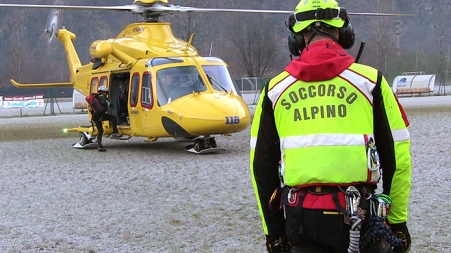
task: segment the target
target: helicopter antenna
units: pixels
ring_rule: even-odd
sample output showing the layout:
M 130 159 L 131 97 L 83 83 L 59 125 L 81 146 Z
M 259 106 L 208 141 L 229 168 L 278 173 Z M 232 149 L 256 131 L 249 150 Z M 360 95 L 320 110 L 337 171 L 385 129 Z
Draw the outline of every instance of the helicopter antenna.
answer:
M 212 52 L 213 42 L 211 42 L 210 51 L 209 52 L 209 56 L 211 56 Z
M 190 47 L 192 44 L 193 39 L 194 37 L 194 33 L 191 34 L 193 35 L 191 35 L 189 40 L 185 49 L 185 53 L 188 53 L 188 51 Z

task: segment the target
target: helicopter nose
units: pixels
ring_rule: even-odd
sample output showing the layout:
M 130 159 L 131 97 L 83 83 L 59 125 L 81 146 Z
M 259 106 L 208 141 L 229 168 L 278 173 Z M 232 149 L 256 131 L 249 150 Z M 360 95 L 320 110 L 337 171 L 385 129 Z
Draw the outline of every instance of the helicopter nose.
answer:
M 249 109 L 247 105 L 244 101 L 241 96 L 226 94 L 199 94 L 188 99 L 179 105 L 178 114 L 179 117 L 175 123 L 179 124 L 181 126 L 190 134 L 195 135 L 218 134 L 228 134 L 238 132 L 244 130 L 249 126 L 251 117 Z
M 240 96 L 234 95 L 224 95 L 225 97 L 224 99 L 216 96 L 215 99 L 211 103 L 212 107 L 216 108 L 218 112 L 218 116 L 222 114 L 222 119 L 225 126 L 224 132 L 228 132 L 231 133 L 241 131 L 248 127 L 250 123 L 250 113 L 249 109 L 247 105 Z

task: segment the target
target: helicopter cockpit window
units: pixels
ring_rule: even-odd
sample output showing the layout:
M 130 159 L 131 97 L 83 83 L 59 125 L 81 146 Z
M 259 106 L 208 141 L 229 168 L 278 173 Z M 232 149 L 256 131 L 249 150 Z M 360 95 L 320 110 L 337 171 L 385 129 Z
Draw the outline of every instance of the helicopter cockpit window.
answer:
M 203 81 L 201 80 L 199 70 L 194 66 L 181 66 L 179 67 L 174 67 L 162 69 L 158 71 L 156 75 L 157 83 L 157 88 L 158 104 L 162 106 L 183 96 L 196 92 L 206 91 L 206 87 Z
M 234 80 L 228 70 L 226 66 L 216 65 L 204 65 L 202 67 L 204 71 L 214 90 L 228 92 L 233 92 L 237 93 L 236 88 L 235 90 Z

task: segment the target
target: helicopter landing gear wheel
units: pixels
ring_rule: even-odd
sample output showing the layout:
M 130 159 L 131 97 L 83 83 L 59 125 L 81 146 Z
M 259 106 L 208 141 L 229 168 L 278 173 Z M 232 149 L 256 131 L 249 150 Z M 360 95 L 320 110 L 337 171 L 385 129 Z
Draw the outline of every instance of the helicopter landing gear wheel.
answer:
M 206 145 L 204 140 L 202 139 L 197 139 L 194 144 L 194 149 L 196 152 L 200 152 L 205 149 Z
M 215 139 L 214 137 L 210 137 L 209 139 L 208 137 L 208 142 L 210 147 L 213 148 L 217 148 L 217 144 Z
M 197 138 L 194 143 L 185 147 L 185 150 L 192 153 L 198 154 L 219 153 L 220 153 L 226 150 L 223 148 L 218 148 L 217 143 L 214 137 L 205 136 L 202 138 Z

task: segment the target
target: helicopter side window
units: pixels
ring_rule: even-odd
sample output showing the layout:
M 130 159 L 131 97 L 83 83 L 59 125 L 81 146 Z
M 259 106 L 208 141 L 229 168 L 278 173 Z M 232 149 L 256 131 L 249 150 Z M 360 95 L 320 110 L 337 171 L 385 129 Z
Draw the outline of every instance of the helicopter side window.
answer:
M 98 77 L 93 77 L 91 80 L 90 87 L 90 91 L 91 95 L 93 93 L 97 93 L 97 92 L 99 81 Z
M 137 103 L 138 103 L 139 91 L 139 87 L 140 77 L 139 73 L 134 73 L 132 79 L 131 95 L 130 104 L 132 107 L 136 107 Z
M 108 77 L 106 76 L 102 76 L 100 79 L 100 85 L 98 86 L 107 86 L 108 82 Z
M 142 86 L 142 90 L 141 94 L 142 98 L 142 103 L 143 107 L 150 108 L 152 108 L 153 104 L 151 84 L 151 75 L 149 72 L 145 72 L 143 75 Z

